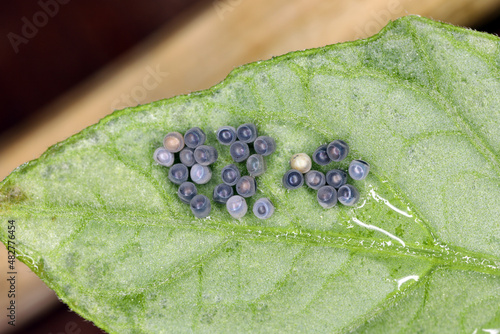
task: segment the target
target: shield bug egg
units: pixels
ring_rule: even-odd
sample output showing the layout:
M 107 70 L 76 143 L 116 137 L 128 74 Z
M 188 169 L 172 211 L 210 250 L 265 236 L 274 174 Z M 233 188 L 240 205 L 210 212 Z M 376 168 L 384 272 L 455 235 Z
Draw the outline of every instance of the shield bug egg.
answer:
M 190 202 L 190 206 L 193 213 L 197 218 L 204 218 L 210 215 L 211 207 L 210 200 L 204 195 L 201 194 L 199 195 L 194 196 Z
M 246 143 L 250 143 L 254 141 L 257 137 L 257 130 L 255 125 L 250 123 L 245 123 L 247 124 L 240 125 L 237 130 L 237 135 L 239 140 Z
M 331 161 L 331 160 L 327 153 L 327 145 L 325 144 L 326 145 L 322 145 L 315 150 L 312 156 L 313 161 L 319 165 L 326 165 L 332 162 Z
M 236 192 L 241 196 L 246 198 L 249 197 L 253 196 L 256 192 L 256 182 L 254 178 L 250 176 L 242 176 L 238 181 L 236 185 Z
M 248 209 L 246 201 L 244 198 L 238 195 L 235 195 L 228 199 L 227 203 L 226 201 L 226 206 L 227 210 L 232 217 L 238 219 L 242 218 L 246 213 Z
M 352 206 L 358 202 L 360 197 L 359 191 L 353 186 L 349 184 L 345 184 L 338 189 L 338 201 L 342 204 L 348 206 Z
M 163 143 L 166 150 L 173 153 L 179 152 L 184 146 L 185 145 L 183 135 L 178 132 L 169 132 L 164 138 L 164 139 Z
M 274 211 L 274 207 L 273 205 L 268 198 L 261 198 L 255 202 L 253 208 L 253 212 L 256 217 L 260 219 L 267 219 L 273 215 Z
M 282 181 L 285 188 L 290 189 L 296 189 L 302 186 L 304 182 L 304 178 L 302 173 L 294 169 L 290 169 L 292 170 L 287 171 L 283 177 Z
M 336 205 L 337 201 L 337 191 L 331 186 L 327 185 L 320 188 L 317 193 L 317 198 L 318 202 L 323 208 L 327 209 L 332 207 Z
M 218 158 L 218 153 L 216 149 L 212 146 L 204 145 L 202 145 L 197 147 L 194 151 L 194 157 L 197 163 L 203 166 L 207 166 L 214 163 Z
M 337 189 L 339 188 L 346 183 L 347 179 L 347 173 L 343 171 L 338 169 L 334 169 L 327 172 L 326 177 L 326 183 L 331 186 L 332 186 Z
M 209 182 L 212 176 L 212 174 L 211 169 L 207 166 L 203 166 L 199 164 L 196 164 L 191 167 L 190 175 L 191 179 L 194 183 L 201 184 L 205 184 Z
M 159 164 L 168 167 L 172 166 L 174 162 L 174 154 L 162 147 L 156 149 L 153 155 L 154 160 Z
M 168 174 L 168 178 L 174 183 L 179 185 L 188 180 L 189 173 L 188 169 L 185 165 L 181 164 L 176 164 L 171 167 L 170 168 Z
M 305 174 L 305 181 L 306 185 L 313 189 L 317 190 L 323 186 L 325 185 L 325 176 L 322 172 L 314 170 L 312 170 Z
M 262 155 L 258 154 L 253 154 L 247 159 L 246 163 L 247 169 L 250 175 L 254 177 L 259 176 L 265 173 L 266 169 L 266 164 Z
M 266 136 L 260 136 L 254 141 L 253 146 L 256 153 L 261 155 L 263 156 L 267 156 L 271 154 L 275 151 L 276 147 L 276 144 L 274 139 L 270 137 Z
M 332 161 L 338 162 L 343 160 L 344 159 L 345 159 L 349 152 L 349 149 L 348 144 L 341 140 L 334 140 L 334 141 L 327 145 L 327 153 L 329 157 Z
M 228 185 L 223 183 L 218 185 L 214 188 L 213 195 L 213 199 L 215 202 L 222 203 L 226 203 L 229 198 L 233 196 L 233 189 L 232 187 Z
M 230 186 L 236 185 L 236 184 L 240 177 L 240 172 L 238 168 L 233 164 L 229 164 L 231 165 L 227 165 L 222 169 L 221 174 L 222 181 L 226 184 Z
M 236 141 L 237 137 L 235 128 L 230 126 L 226 126 L 219 128 L 216 133 L 216 136 L 219 142 L 223 145 L 229 145 Z
M 196 162 L 194 156 L 194 150 L 190 148 L 186 147 L 184 149 L 179 152 L 179 158 L 181 162 L 182 163 L 188 167 L 189 167 L 193 166 Z
M 357 180 L 361 180 L 365 179 L 369 172 L 370 168 L 369 164 L 366 162 L 362 160 L 354 160 L 350 163 L 348 171 L 352 179 Z
M 311 169 L 312 165 L 311 159 L 310 158 L 307 154 L 303 153 L 298 153 L 293 155 L 290 161 L 290 167 L 293 169 L 297 170 L 302 173 L 306 173 Z
M 179 197 L 184 203 L 189 204 L 193 197 L 197 195 L 197 189 L 195 185 L 191 182 L 185 182 L 180 185 L 180 186 L 178 190 L 178 195 Z
M 187 147 L 194 148 L 204 144 L 206 137 L 205 133 L 198 127 L 194 127 L 185 132 L 184 141 Z
M 230 145 L 230 154 L 234 161 L 237 162 L 241 162 L 247 159 L 250 153 L 249 146 L 245 143 L 240 141 L 236 141 Z

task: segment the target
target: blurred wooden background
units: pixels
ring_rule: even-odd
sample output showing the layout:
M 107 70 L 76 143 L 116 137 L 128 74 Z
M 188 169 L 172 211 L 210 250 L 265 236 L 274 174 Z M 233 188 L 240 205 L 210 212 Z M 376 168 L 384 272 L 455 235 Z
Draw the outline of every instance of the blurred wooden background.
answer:
M 374 34 L 390 20 L 409 14 L 416 14 L 463 26 L 479 27 L 499 16 L 500 0 L 347 0 L 341 1 L 297 0 L 214 0 L 200 2 L 184 11 L 139 44 L 134 49 L 113 62 L 71 91 L 61 96 L 34 117 L 0 136 L 0 180 L 8 175 L 15 167 L 40 155 L 50 146 L 94 123 L 114 110 L 207 88 L 221 81 L 234 68 L 243 64 L 297 50 L 311 48 L 366 37 Z M 25 324 L 38 315 L 53 317 L 48 311 L 59 303 L 53 293 L 24 266 L 20 271 L 18 285 L 18 317 L 19 325 Z M 0 283 L 0 309 L 6 310 L 6 282 L 2 279 Z M 0 272 L 6 273 L 7 257 L 5 247 L 0 247 Z M 5 320 L 0 325 L 0 333 L 8 332 Z M 85 329 L 85 333 L 100 332 L 92 328 Z M 30 327 L 29 332 L 34 333 L 34 328 Z M 24 91 L 27 97 L 31 93 Z

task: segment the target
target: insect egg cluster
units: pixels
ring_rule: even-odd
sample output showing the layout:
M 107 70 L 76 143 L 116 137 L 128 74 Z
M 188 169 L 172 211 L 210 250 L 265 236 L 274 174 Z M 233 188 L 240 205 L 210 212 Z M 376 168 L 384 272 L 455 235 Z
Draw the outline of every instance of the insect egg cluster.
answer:
M 230 126 L 223 126 L 217 130 L 216 136 L 220 144 L 228 146 L 230 155 L 235 163 L 245 163 L 248 174 L 242 176 L 238 168 L 235 164 L 230 164 L 223 167 L 221 174 L 223 184 L 218 186 L 224 187 L 226 195 L 231 190 L 225 201 L 227 210 L 233 218 L 240 219 L 248 212 L 248 206 L 245 200 L 256 194 L 257 188 L 257 183 L 255 178 L 265 173 L 267 168 L 264 157 L 273 153 L 276 148 L 276 144 L 273 138 L 266 136 L 258 136 L 257 129 L 255 125 L 251 123 L 241 124 L 237 129 Z M 254 203 L 253 212 L 256 217 L 262 219 L 267 219 L 274 213 L 274 205 L 266 198 L 261 198 Z M 249 143 L 253 148 L 256 154 L 251 154 Z M 233 194 L 233 185 L 237 194 Z
M 213 191 L 213 202 L 225 204 L 228 212 L 233 217 L 238 219 L 243 217 L 248 210 L 245 198 L 251 197 L 256 193 L 257 185 L 255 178 L 265 173 L 266 165 L 264 158 L 274 152 L 276 148 L 276 144 L 273 138 L 266 136 L 258 136 L 255 124 L 247 123 L 236 128 L 229 126 L 224 126 L 219 128 L 215 134 L 220 144 L 229 146 L 229 152 L 235 163 L 245 162 L 246 168 L 249 175 L 241 175 L 239 168 L 234 164 L 225 165 L 220 173 L 223 183 L 216 186 Z M 189 205 L 195 217 L 202 218 L 209 216 L 212 207 L 210 200 L 207 196 L 198 193 L 197 185 L 207 184 L 212 179 L 212 171 L 211 166 L 218 160 L 218 153 L 216 148 L 205 144 L 206 134 L 198 127 L 194 127 L 186 131 L 184 135 L 178 132 L 170 132 L 164 137 L 163 146 L 155 150 L 153 157 L 158 164 L 169 168 L 168 175 L 169 180 L 179 186 L 178 195 L 181 201 Z M 267 219 L 274 213 L 274 207 L 268 198 L 261 198 L 255 202 L 252 210 L 255 216 L 261 219 Z M 253 148 L 256 154 L 251 154 L 249 143 Z M 181 163 L 174 163 L 177 156 Z
M 312 189 L 317 190 L 317 201 L 322 207 L 327 209 L 336 205 L 337 201 L 346 206 L 351 206 L 355 204 L 359 201 L 360 195 L 359 191 L 353 185 L 347 184 L 347 174 L 354 180 L 361 180 L 365 179 L 369 172 L 370 167 L 367 162 L 360 160 L 355 160 L 351 161 L 347 172 L 340 169 L 333 169 L 328 171 L 325 176 L 323 172 L 316 170 L 312 170 L 312 161 L 321 166 L 325 166 L 333 162 L 339 162 L 345 159 L 349 152 L 349 146 L 343 140 L 335 140 L 330 143 L 319 146 L 314 152 L 311 159 L 306 153 L 299 153 L 292 156 L 290 160 L 290 165 L 291 169 L 284 174 L 282 181 L 285 188 L 290 189 L 296 189 L 301 187 L 304 183 Z

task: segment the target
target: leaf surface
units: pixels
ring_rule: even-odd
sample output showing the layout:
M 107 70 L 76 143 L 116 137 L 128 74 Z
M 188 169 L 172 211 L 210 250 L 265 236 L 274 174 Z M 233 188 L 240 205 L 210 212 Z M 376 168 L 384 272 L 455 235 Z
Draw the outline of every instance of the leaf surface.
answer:
M 35 271 L 73 310 L 112 333 L 259 332 L 462 333 L 500 330 L 500 47 L 499 38 L 411 16 L 390 23 L 381 33 L 369 39 L 294 53 L 235 69 L 224 82 L 208 90 L 119 111 L 47 151 L 41 158 L 20 167 L 0 184 L 1 241 L 8 243 L 7 219 L 15 219 L 18 257 Z M 176 196 L 177 187 L 168 181 L 166 169 L 156 164 L 151 157 L 166 133 L 201 126 L 219 153 L 212 182 L 198 189 L 210 197 L 212 188 L 220 182 L 219 171 L 231 161 L 227 147 L 217 144 L 214 130 L 223 125 L 237 126 L 248 121 L 256 123 L 260 133 L 275 137 L 278 150 L 267 159 L 268 171 L 258 178 L 258 197 L 269 197 L 277 209 L 272 219 L 262 221 L 249 214 L 239 221 L 231 218 L 222 205 L 214 205 L 210 218 L 198 220 Z M 356 208 L 340 206 L 323 211 L 310 188 L 287 192 L 280 183 L 292 153 L 312 153 L 317 146 L 335 139 L 344 139 L 352 148 L 345 162 L 316 169 L 345 168 L 351 159 L 368 160 L 372 170 L 365 181 L 352 181 L 363 196 Z

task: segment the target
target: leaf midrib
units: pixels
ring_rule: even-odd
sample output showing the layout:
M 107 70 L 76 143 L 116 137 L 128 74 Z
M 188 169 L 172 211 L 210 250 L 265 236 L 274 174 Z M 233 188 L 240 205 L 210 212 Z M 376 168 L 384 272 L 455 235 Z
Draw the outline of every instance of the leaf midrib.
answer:
M 54 215 L 71 219 L 77 216 L 81 218 L 85 216 L 87 221 L 91 219 L 103 221 L 111 221 L 137 229 L 149 226 L 161 226 L 171 229 L 193 230 L 219 234 L 223 236 L 233 236 L 243 240 L 264 241 L 268 242 L 279 241 L 302 244 L 313 246 L 323 246 L 346 249 L 354 251 L 403 257 L 414 257 L 428 260 L 438 265 L 442 265 L 491 274 L 500 277 L 500 259 L 490 255 L 462 250 L 442 244 L 403 247 L 394 243 L 388 246 L 387 239 L 373 238 L 364 238 L 346 233 L 341 233 L 303 229 L 289 228 L 235 225 L 229 220 L 222 220 L 214 222 L 208 219 L 199 222 L 186 215 L 184 220 L 177 217 L 170 219 L 158 219 L 158 214 L 145 211 L 140 213 L 136 211 L 100 209 L 89 212 L 86 208 L 69 208 L 65 209 L 43 208 L 22 207 L 18 210 L 9 212 L 13 215 L 34 214 Z M 58 251 L 66 244 L 77 239 L 82 230 L 79 228 L 45 256 L 50 256 Z M 468 263 L 466 259 L 467 256 L 474 264 Z M 138 221 L 142 223 L 134 223 Z

